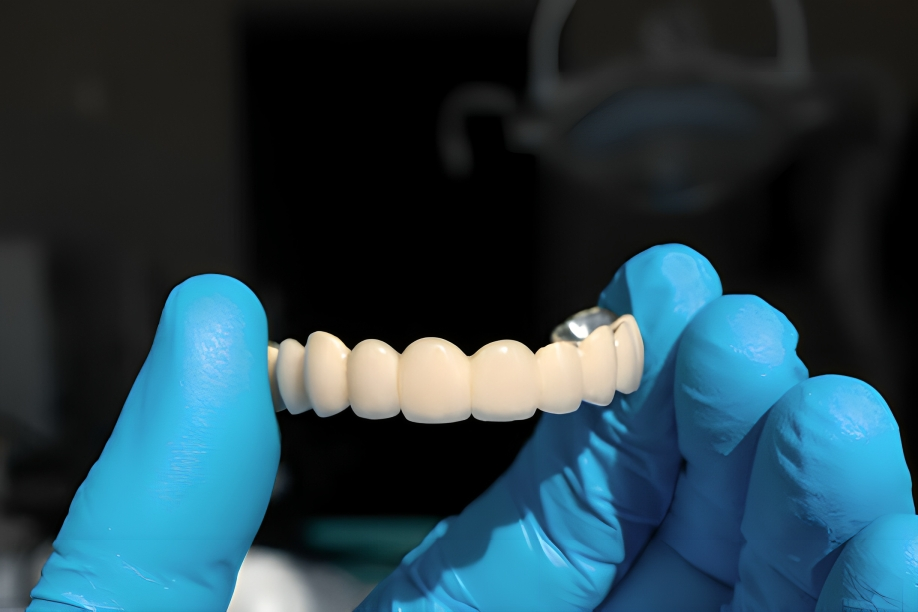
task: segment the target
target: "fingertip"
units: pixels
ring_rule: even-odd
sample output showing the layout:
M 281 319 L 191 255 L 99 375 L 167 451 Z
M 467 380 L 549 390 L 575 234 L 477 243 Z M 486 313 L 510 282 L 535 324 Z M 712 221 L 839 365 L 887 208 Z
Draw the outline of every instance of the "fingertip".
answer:
M 264 310 L 255 294 L 242 282 L 224 275 L 207 274 L 189 278 L 174 288 L 166 301 L 150 352 L 135 386 L 140 390 L 152 390 L 167 381 L 169 386 L 178 385 L 175 390 L 194 400 L 194 406 L 205 407 L 248 405 L 261 407 L 271 405 L 267 357 L 267 322 Z
M 219 350 L 221 358 L 230 360 L 243 357 L 248 353 L 257 354 L 263 353 L 268 343 L 266 315 L 261 303 L 249 287 L 235 278 L 217 274 L 205 274 L 192 277 L 179 284 L 171 291 L 164 307 L 157 334 L 171 336 L 186 351 L 205 352 Z M 219 347 L 215 347 L 209 339 L 234 337 L 235 342 L 218 342 Z
M 638 323 L 645 346 L 645 374 L 660 368 L 688 322 L 704 305 L 722 294 L 722 288 L 718 275 L 708 260 L 692 249 L 678 243 L 653 247 L 633 257 L 618 270 L 609 284 L 600 295 L 599 305 L 618 314 L 632 314 Z
M 232 277 L 219 274 L 204 274 L 191 277 L 179 284 L 171 291 L 164 308 L 164 314 L 168 312 L 180 316 L 184 314 L 193 314 L 198 317 L 205 316 L 218 316 L 225 313 L 230 307 L 236 311 L 236 316 L 242 316 L 247 324 L 260 327 L 267 324 L 265 312 L 258 298 L 247 285 Z
M 769 419 L 774 422 L 774 432 L 783 440 L 789 442 L 801 432 L 809 432 L 813 437 L 809 441 L 813 444 L 865 443 L 873 438 L 893 436 L 898 442 L 898 425 L 887 403 L 877 390 L 864 381 L 841 375 L 822 375 L 804 381 L 792 389 L 775 405 L 774 416 Z
M 609 284 L 600 294 L 599 305 L 619 314 L 637 314 L 635 310 L 652 302 L 656 298 L 674 306 L 676 311 L 685 314 L 693 314 L 708 302 L 723 293 L 719 277 L 710 262 L 702 255 L 689 247 L 679 244 L 653 246 L 633 257 L 618 270 Z
M 839 375 L 825 375 L 804 380 L 782 396 L 770 412 L 759 442 L 750 482 L 742 530 L 747 542 L 755 545 L 759 556 L 787 576 L 796 576 L 812 597 L 816 598 L 830 568 L 826 564 L 840 545 L 877 517 L 890 513 L 914 513 L 910 475 L 904 458 L 897 424 L 886 403 L 877 391 L 863 381 Z
M 762 299 L 752 295 L 727 295 L 715 299 L 703 308 L 686 328 L 678 349 L 675 380 L 675 403 L 681 450 L 688 459 L 696 447 L 725 455 L 731 453 L 768 409 L 789 389 L 808 377 L 807 369 L 796 354 L 798 332 L 785 316 Z

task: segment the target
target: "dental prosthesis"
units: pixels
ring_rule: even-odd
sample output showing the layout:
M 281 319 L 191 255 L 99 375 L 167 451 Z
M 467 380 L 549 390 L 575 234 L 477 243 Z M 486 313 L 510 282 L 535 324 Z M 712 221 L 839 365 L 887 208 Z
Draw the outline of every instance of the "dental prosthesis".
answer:
M 422 338 L 410 344 L 401 355 L 382 340 L 364 340 L 350 350 L 336 336 L 320 331 L 310 334 L 304 346 L 292 338 L 268 347 L 268 364 L 275 410 L 298 414 L 312 409 L 321 417 L 333 416 L 350 405 L 354 413 L 365 419 L 386 419 L 402 412 L 409 421 L 421 423 L 446 423 L 464 420 L 471 416 L 484 421 L 507 421 L 527 419 L 538 410 L 562 415 L 576 410 L 582 401 L 601 406 L 609 405 L 616 391 L 628 394 L 638 389 L 643 368 L 644 346 L 636 320 L 630 315 L 618 317 L 603 309 L 595 308 L 576 314 L 552 333 L 553 342 L 534 353 L 521 343 L 505 339 L 487 344 L 469 358 L 455 345 L 441 338 Z

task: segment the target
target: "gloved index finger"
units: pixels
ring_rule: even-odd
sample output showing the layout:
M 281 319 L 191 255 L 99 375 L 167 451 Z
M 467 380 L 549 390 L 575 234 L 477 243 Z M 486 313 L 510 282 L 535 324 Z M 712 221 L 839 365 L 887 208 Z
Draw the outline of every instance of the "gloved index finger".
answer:
M 595 608 L 637 555 L 663 517 L 670 502 L 680 462 L 673 413 L 673 378 L 675 349 L 682 331 L 697 311 L 721 293 L 720 281 L 710 263 L 695 251 L 680 245 L 667 245 L 647 250 L 626 263 L 603 293 L 599 304 L 621 314 L 632 314 L 640 325 L 645 347 L 645 364 L 641 387 L 629 396 L 617 396 L 607 408 L 584 404 L 576 413 L 565 415 L 544 414 L 534 434 L 509 470 L 483 495 L 458 516 L 446 519 L 416 552 L 408 556 L 395 574 L 379 585 L 360 610 L 408 610 L 447 609 L 513 610 L 579 610 Z

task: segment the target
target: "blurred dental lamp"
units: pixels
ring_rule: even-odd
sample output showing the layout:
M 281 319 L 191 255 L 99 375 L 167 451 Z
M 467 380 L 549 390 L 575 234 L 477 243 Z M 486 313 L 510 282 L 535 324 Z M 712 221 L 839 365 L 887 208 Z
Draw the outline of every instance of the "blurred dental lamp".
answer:
M 705 210 L 740 183 L 759 172 L 785 150 L 793 137 L 825 121 L 826 109 L 812 94 L 805 22 L 799 0 L 771 0 L 777 27 L 777 56 L 772 60 L 753 60 L 720 52 L 706 45 L 702 18 L 688 6 L 651 12 L 640 27 L 640 54 L 612 59 L 594 69 L 568 76 L 560 74 L 558 56 L 562 31 L 575 0 L 543 0 L 538 4 L 530 33 L 528 89 L 522 105 L 507 87 L 477 82 L 459 87 L 444 101 L 439 118 L 439 150 L 444 170 L 453 177 L 469 176 L 473 166 L 472 150 L 464 127 L 469 115 L 498 115 L 504 117 L 505 140 L 512 150 L 537 154 L 542 163 L 597 191 L 616 194 L 619 204 L 668 212 Z

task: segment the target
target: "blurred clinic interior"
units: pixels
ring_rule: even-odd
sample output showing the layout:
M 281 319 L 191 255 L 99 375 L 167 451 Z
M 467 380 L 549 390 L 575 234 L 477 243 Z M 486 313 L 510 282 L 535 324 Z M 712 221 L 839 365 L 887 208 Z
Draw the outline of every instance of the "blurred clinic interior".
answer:
M 755 293 L 788 315 L 801 334 L 799 353 L 812 372 L 859 376 L 883 392 L 899 421 L 908 457 L 915 466 L 918 422 L 908 409 L 917 335 L 909 288 L 916 278 L 907 250 L 915 237 L 908 211 L 915 206 L 918 156 L 918 4 L 908 0 L 683 0 L 196 0 L 0 2 L 0 609 L 21 609 L 77 487 L 102 449 L 151 341 L 168 290 L 192 274 L 218 272 L 241 278 L 261 297 L 274 341 L 325 329 L 349 344 L 378 337 L 399 350 L 423 335 L 448 338 L 469 354 L 487 342 L 510 337 L 538 349 L 561 319 L 593 303 L 616 269 L 639 250 L 664 242 L 683 242 L 710 258 L 729 293 Z M 284 451 L 272 501 L 240 580 L 232 612 L 350 610 L 440 518 L 460 511 L 507 467 L 539 418 L 509 423 L 468 421 L 427 427 L 404 420 L 364 421 L 347 411 L 331 418 L 279 413 Z

